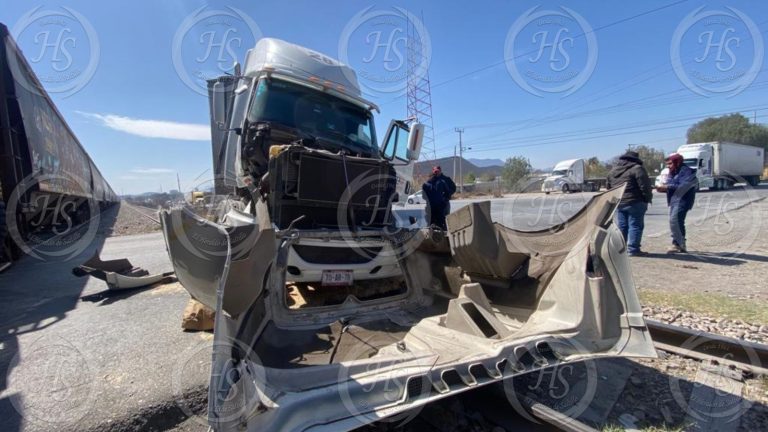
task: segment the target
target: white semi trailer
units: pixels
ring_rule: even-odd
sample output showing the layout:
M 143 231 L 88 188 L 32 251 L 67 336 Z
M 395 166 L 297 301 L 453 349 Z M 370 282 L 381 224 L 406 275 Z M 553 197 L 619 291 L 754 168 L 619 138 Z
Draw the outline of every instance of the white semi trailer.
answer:
M 715 190 L 732 188 L 735 183 L 746 183 L 755 187 L 760 181 L 760 177 L 763 171 L 764 163 L 764 148 L 729 142 L 707 142 L 700 143 L 685 144 L 678 148 L 677 152 L 683 156 L 685 164 L 696 170 L 700 188 L 707 188 Z

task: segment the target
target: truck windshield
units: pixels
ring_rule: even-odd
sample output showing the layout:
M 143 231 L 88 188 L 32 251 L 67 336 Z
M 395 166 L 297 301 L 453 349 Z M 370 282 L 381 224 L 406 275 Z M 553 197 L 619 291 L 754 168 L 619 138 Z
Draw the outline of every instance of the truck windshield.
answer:
M 279 123 L 289 127 L 298 129 L 313 136 L 336 142 L 355 151 L 363 151 L 373 154 L 378 153 L 372 119 L 368 111 L 351 103 L 332 96 L 303 86 L 274 79 L 270 81 L 263 79 L 258 82 L 248 118 L 250 122 L 262 121 Z
M 695 169 L 698 168 L 698 159 L 696 158 L 688 158 L 684 159 L 683 163 L 691 168 Z
M 551 176 L 563 176 L 567 174 L 567 170 L 554 170 L 551 174 Z

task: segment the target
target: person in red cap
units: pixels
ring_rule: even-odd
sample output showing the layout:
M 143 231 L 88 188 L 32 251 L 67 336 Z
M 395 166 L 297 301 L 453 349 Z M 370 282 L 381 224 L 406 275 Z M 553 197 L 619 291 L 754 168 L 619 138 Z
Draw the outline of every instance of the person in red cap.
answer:
M 685 219 L 689 210 L 693 208 L 698 181 L 695 171 L 683 163 L 683 156 L 674 152 L 665 159 L 666 166 L 669 170 L 669 176 L 666 184 L 656 188 L 660 192 L 666 192 L 669 209 L 669 219 L 672 243 L 668 253 L 687 253 L 686 238 Z
M 445 230 L 447 229 L 446 222 L 446 216 L 450 210 L 450 199 L 456 190 L 456 186 L 450 177 L 444 175 L 440 166 L 434 166 L 432 170 L 432 176 L 422 185 L 423 194 L 427 201 L 427 214 L 430 224 Z

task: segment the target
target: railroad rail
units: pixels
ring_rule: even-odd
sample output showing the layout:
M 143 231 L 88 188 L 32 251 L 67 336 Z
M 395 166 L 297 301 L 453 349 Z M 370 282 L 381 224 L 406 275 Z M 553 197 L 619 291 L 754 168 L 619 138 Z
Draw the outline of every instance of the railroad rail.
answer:
M 760 344 L 714 334 L 702 331 L 693 330 L 652 320 L 646 320 L 646 324 L 657 349 L 692 359 L 710 361 L 754 374 L 768 376 L 768 345 Z

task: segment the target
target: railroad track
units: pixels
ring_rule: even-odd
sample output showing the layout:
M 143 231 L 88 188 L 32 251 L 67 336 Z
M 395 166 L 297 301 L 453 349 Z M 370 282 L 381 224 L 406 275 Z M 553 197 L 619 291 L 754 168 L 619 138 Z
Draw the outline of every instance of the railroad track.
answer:
M 122 200 L 121 204 L 126 206 L 133 211 L 139 214 L 143 217 L 147 218 L 155 222 L 159 225 L 160 221 L 156 218 L 158 210 L 147 207 L 140 206 L 132 204 Z
M 674 354 L 698 360 L 710 361 L 756 375 L 763 375 L 768 376 L 768 345 L 760 344 L 722 336 L 706 332 L 688 329 L 652 320 L 646 320 L 647 327 L 657 349 Z

